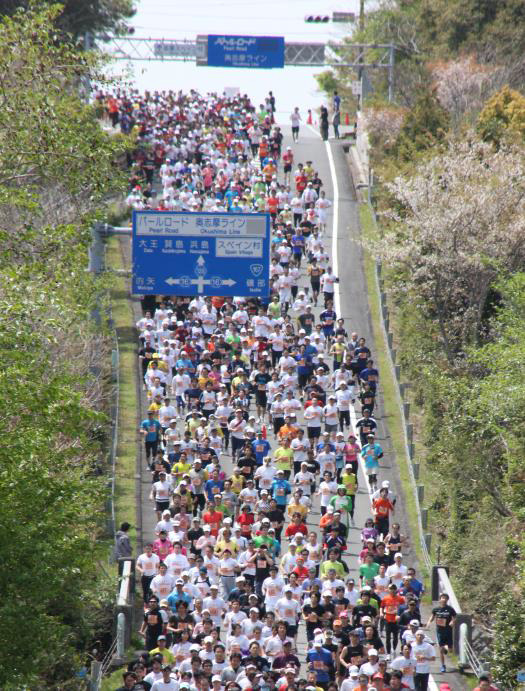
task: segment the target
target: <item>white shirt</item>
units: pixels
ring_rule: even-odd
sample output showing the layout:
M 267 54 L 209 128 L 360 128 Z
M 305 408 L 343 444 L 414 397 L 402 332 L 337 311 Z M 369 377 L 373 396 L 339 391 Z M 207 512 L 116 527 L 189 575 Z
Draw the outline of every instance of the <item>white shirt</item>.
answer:
M 154 682 L 151 688 L 151 691 L 179 691 L 179 683 L 172 679 L 168 682 L 164 682 L 163 679 Z
M 169 502 L 169 496 L 171 483 L 166 480 L 164 482 L 159 480 L 152 485 L 155 491 L 154 495 L 157 502 Z
M 324 407 L 325 423 L 329 425 L 337 425 L 338 421 L 338 409 L 336 405 L 328 404 Z
M 273 607 L 280 597 L 285 584 L 283 579 L 278 575 L 276 578 L 268 577 L 263 581 L 262 588 L 263 595 L 265 596 L 265 605 Z
M 163 576 L 159 574 L 155 576 L 151 582 L 150 587 L 151 591 L 161 599 L 166 598 L 173 590 L 175 586 L 175 578 L 171 574 L 167 573 Z
M 397 670 L 403 672 L 403 682 L 408 685 L 410 689 L 414 689 L 414 676 L 417 664 L 416 659 L 412 656 L 407 659 L 404 655 L 400 655 L 391 662 L 390 666 L 393 670 Z
M 180 554 L 170 553 L 165 558 L 164 562 L 168 568 L 168 572 L 175 577 L 179 577 L 182 571 L 186 571 L 189 567 L 189 562 L 185 555 L 181 553 Z
M 297 618 L 301 610 L 301 606 L 295 599 L 289 599 L 285 596 L 284 596 L 278 600 L 275 605 L 275 610 L 280 620 L 286 621 L 290 625 L 295 626 L 297 623 Z
M 220 626 L 223 612 L 227 610 L 226 605 L 223 599 L 219 597 L 213 599 L 212 596 L 204 598 L 203 603 L 203 609 L 208 609 L 210 612 L 210 616 L 215 626 Z
M 407 574 L 407 568 L 403 563 L 398 567 L 395 563 L 387 568 L 386 572 L 386 576 L 391 579 L 392 583 L 394 583 L 399 589 L 401 586 L 404 578 Z
M 349 411 L 350 403 L 353 397 L 351 392 L 348 388 L 344 390 L 340 389 L 339 388 L 336 392 L 337 407 L 339 411 Z
M 164 427 L 168 427 L 170 419 L 176 418 L 176 411 L 175 407 L 171 405 L 168 406 L 162 405 L 159 410 L 159 420 L 160 424 Z
M 307 421 L 307 427 L 312 428 L 320 427 L 323 413 L 323 409 L 319 406 L 315 406 L 311 405 L 305 410 L 304 417 Z
M 435 651 L 434 646 L 429 643 L 423 641 L 420 645 L 416 643 L 412 644 L 412 654 L 416 660 L 416 673 L 426 674 L 430 672 L 430 660 L 424 658 L 435 658 Z
M 158 570 L 158 566 L 160 562 L 158 555 L 152 553 L 149 557 L 145 552 L 138 557 L 136 562 L 136 566 L 142 570 L 143 575 L 148 576 L 155 576 Z
M 259 480 L 259 487 L 262 489 L 270 489 L 274 478 L 276 473 L 276 468 L 272 465 L 268 465 L 264 464 L 256 470 L 254 477 Z

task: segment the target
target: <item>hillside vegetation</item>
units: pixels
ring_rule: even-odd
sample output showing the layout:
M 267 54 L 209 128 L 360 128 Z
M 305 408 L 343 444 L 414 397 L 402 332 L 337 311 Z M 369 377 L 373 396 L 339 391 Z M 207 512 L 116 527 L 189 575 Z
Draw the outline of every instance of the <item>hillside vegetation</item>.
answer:
M 80 682 L 74 677 L 86 661 L 85 652 L 106 628 L 110 595 L 97 560 L 107 560 L 107 546 L 102 553 L 96 542 L 103 535 L 106 488 L 104 478 L 108 347 L 103 325 L 94 325 L 91 315 L 103 286 L 87 272 L 87 251 L 90 241 L 90 224 L 109 196 L 122 189 L 117 161 L 125 145 L 102 132 L 92 110 L 79 98 L 79 90 L 88 76 L 96 77 L 96 60 L 56 40 L 55 22 L 58 6 L 48 9 L 34 9 L 0 20 L 0 370 L 2 437 L 0 456 L 0 551 L 3 557 L 0 578 L 0 688 L 5 689 L 78 689 Z
M 430 503 L 430 520 L 435 545 L 440 544 L 442 562 L 450 564 L 459 599 L 491 638 L 491 670 L 502 689 L 516 688 L 516 671 L 525 664 L 525 619 L 521 604 L 525 596 L 525 167 L 525 57 L 525 2 L 521 0 L 484 1 L 476 0 L 383 1 L 378 10 L 367 14 L 365 30 L 352 40 L 396 44 L 395 103 L 386 103 L 385 75 L 368 71 L 375 90 L 363 107 L 372 146 L 372 164 L 379 183 L 374 190 L 374 202 L 379 213 L 381 235 L 375 246 L 376 255 L 382 260 L 404 375 L 411 386 L 412 401 L 418 411 L 418 449 Z M 354 76 L 340 69 L 330 77 L 323 75 L 319 84 L 335 84 L 343 93 Z

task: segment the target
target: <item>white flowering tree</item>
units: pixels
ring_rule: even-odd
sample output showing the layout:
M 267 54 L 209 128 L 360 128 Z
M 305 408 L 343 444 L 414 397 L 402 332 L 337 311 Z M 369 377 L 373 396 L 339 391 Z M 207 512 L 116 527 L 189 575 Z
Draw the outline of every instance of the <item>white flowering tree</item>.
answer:
M 447 152 L 419 165 L 414 175 L 407 179 L 398 178 L 388 187 L 398 203 L 397 209 L 389 214 L 392 224 L 377 249 L 384 263 L 394 269 L 394 280 L 435 322 L 444 353 L 451 364 L 467 344 L 477 342 L 490 289 L 497 276 L 520 268 L 525 258 L 525 166 L 522 152 L 513 148 L 497 150 L 472 138 L 468 141 L 452 144 Z
M 480 64 L 471 56 L 465 56 L 452 61 L 436 63 L 431 68 L 437 98 L 441 104 L 450 114 L 454 124 L 458 124 L 465 113 L 478 110 L 482 107 L 484 100 L 484 93 L 491 80 L 494 69 Z

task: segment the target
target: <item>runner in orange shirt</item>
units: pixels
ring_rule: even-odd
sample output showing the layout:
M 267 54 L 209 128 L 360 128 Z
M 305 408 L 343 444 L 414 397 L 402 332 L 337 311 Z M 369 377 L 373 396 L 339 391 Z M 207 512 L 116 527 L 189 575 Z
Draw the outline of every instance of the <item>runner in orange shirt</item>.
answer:
M 395 509 L 393 504 L 388 498 L 388 488 L 382 488 L 380 491 L 380 496 L 376 499 L 373 502 L 374 521 L 376 529 L 380 535 L 386 536 L 389 531 L 389 521 L 390 513 L 393 513 Z
M 386 642 L 386 650 L 389 655 L 392 651 L 395 653 L 398 643 L 399 636 L 398 617 L 398 607 L 405 604 L 405 598 L 397 594 L 397 586 L 391 583 L 388 587 L 388 594 L 383 597 L 380 606 L 381 614 L 385 622 Z

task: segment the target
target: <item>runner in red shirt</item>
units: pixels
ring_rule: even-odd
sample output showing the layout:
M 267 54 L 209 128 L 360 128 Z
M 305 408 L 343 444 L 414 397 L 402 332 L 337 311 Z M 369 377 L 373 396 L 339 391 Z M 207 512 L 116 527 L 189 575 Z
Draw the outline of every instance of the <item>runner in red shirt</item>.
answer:
M 204 523 L 210 526 L 210 531 L 212 536 L 217 537 L 220 528 L 223 520 L 223 513 L 214 509 L 214 505 L 212 503 L 208 503 L 208 509 L 203 515 L 203 519 Z
M 251 511 L 249 505 L 243 505 L 242 510 L 237 519 L 237 523 L 241 526 L 241 532 L 243 536 L 247 538 L 251 538 L 251 527 L 255 521 L 254 515 Z
M 294 537 L 297 533 L 301 533 L 306 536 L 308 533 L 307 527 L 304 523 L 300 513 L 297 512 L 293 514 L 292 521 L 286 529 L 285 534 L 286 538 Z

